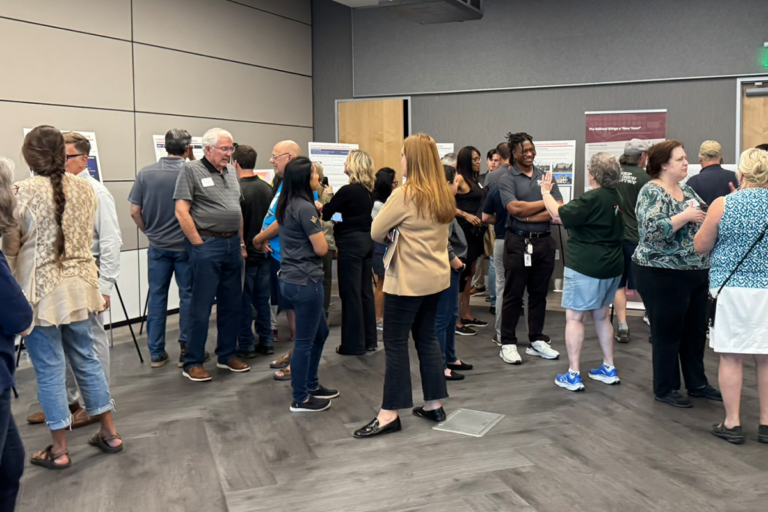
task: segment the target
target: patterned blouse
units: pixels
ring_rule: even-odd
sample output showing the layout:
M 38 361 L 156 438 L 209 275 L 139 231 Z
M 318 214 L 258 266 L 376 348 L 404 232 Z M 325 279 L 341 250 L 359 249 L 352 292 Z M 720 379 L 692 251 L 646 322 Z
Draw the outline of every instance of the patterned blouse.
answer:
M 684 197 L 683 201 L 677 201 L 660 185 L 649 182 L 640 191 L 636 208 L 639 233 L 639 244 L 632 258 L 635 263 L 641 266 L 682 270 L 696 270 L 709 268 L 709 254 L 697 254 L 694 250 L 694 237 L 701 226 L 697 223 L 688 223 L 676 232 L 673 231 L 671 217 L 681 213 L 691 204 L 698 210 L 703 201 L 688 185 L 680 184 Z
M 710 288 L 719 288 L 741 260 L 768 223 L 768 188 L 749 188 L 727 195 L 725 202 L 724 212 L 718 227 L 718 239 L 712 253 L 710 275 Z M 768 289 L 768 237 L 765 237 L 753 250 L 727 283 L 727 287 Z

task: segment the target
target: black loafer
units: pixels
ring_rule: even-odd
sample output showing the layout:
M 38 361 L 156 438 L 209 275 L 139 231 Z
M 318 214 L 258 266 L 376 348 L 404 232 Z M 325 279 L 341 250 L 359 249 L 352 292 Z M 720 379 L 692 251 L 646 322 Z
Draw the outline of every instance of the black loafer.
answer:
M 250 350 L 252 351 L 238 352 L 237 352 L 236 356 L 242 359 L 252 359 L 257 357 L 259 353 L 255 350 Z
M 416 416 L 439 423 L 446 420 L 446 415 L 444 410 L 441 406 L 439 409 L 427 411 L 422 407 L 413 408 L 413 414 Z
M 709 384 L 705 386 L 705 387 L 693 390 L 688 390 L 688 397 L 700 397 L 709 399 L 709 400 L 722 402 L 722 396 L 720 392 Z
M 464 371 L 468 371 L 473 369 L 473 365 L 463 362 L 463 361 L 458 364 L 452 363 L 447 363 L 447 365 L 448 369 L 455 370 Z
M 759 425 L 758 434 L 757 438 L 759 442 L 764 443 L 768 443 L 768 425 Z
M 445 377 L 447 381 L 453 381 L 462 380 L 466 377 L 464 375 L 454 372 L 456 371 L 450 370 L 450 375 Z
M 377 418 L 375 418 L 369 423 L 363 427 L 355 431 L 353 435 L 356 438 L 365 438 L 385 434 L 398 432 L 402 430 L 400 419 L 398 416 L 395 420 L 381 427 Z
M 683 408 L 690 408 L 694 406 L 691 401 L 679 394 L 679 392 L 675 390 L 663 396 L 656 396 L 655 400 L 666 403 L 674 407 Z
M 724 426 L 724 422 L 720 424 L 714 424 L 711 429 L 712 434 L 725 440 L 733 444 L 743 444 L 745 441 L 745 436 L 741 427 L 741 425 L 730 429 Z

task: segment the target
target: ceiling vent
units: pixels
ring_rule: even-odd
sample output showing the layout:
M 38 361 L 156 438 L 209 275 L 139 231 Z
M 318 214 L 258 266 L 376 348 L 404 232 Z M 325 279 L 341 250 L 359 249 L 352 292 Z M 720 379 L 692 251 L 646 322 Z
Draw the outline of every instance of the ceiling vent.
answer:
M 435 24 L 476 20 L 483 18 L 483 0 L 379 0 L 379 7 L 385 7 L 422 24 Z

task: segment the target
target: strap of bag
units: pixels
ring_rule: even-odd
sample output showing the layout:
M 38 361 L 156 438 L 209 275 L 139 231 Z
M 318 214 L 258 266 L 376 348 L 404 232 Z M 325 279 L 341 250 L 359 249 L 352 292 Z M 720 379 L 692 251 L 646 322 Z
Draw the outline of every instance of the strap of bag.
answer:
M 731 278 L 739 268 L 749 255 L 759 242 L 763 239 L 765 235 L 768 230 L 768 223 L 744 255 L 719 288 L 717 292 L 717 296 L 718 296 Z

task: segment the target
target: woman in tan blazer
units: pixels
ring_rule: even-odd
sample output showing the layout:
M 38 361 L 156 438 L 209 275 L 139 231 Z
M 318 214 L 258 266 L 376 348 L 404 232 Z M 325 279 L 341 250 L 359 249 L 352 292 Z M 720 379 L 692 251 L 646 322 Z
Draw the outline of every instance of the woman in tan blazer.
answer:
M 369 437 L 402 430 L 397 410 L 413 407 L 408 349 L 409 332 L 412 332 L 419 359 L 425 404 L 412 410 L 414 415 L 438 422 L 446 418 L 440 401 L 448 396 L 444 374 L 441 351 L 435 334 L 435 319 L 440 293 L 451 285 L 447 250 L 449 226 L 455 214 L 455 200 L 446 182 L 435 142 L 428 134 L 415 134 L 404 141 L 401 163 L 403 176 L 407 178 L 406 184 L 394 190 L 373 223 L 371 233 L 373 240 L 387 243 L 389 233 L 396 228 L 399 232 L 398 242 L 387 249 L 395 252 L 386 271 L 383 337 L 386 351 L 386 366 L 383 403 L 378 416 L 354 433 L 355 438 Z

